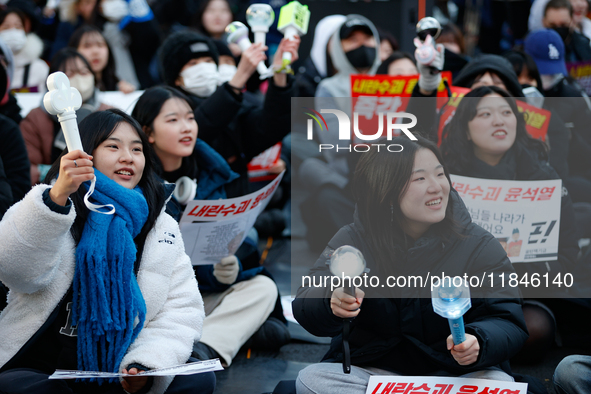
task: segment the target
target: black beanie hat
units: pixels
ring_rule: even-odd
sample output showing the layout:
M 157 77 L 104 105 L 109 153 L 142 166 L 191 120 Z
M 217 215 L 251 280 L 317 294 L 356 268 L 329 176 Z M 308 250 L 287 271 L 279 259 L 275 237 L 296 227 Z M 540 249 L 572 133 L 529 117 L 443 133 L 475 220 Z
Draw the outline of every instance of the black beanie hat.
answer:
M 190 60 L 206 56 L 211 56 L 217 65 L 219 59 L 218 52 L 212 40 L 194 31 L 186 30 L 171 34 L 163 43 L 159 51 L 160 68 L 162 77 L 165 83 L 170 86 L 175 86 L 175 82 L 179 75 L 181 70 Z
M 483 74 L 488 71 L 494 73 L 502 80 L 506 87 L 509 94 L 514 97 L 524 97 L 522 89 L 511 63 L 506 59 L 498 55 L 486 54 L 478 57 L 472 60 L 464 67 L 453 81 L 453 85 L 461 87 L 469 88 L 476 77 Z
M 228 46 L 224 41 L 220 40 L 213 40 L 215 46 L 218 52 L 219 56 L 230 56 L 236 60 L 235 57 L 232 52 Z

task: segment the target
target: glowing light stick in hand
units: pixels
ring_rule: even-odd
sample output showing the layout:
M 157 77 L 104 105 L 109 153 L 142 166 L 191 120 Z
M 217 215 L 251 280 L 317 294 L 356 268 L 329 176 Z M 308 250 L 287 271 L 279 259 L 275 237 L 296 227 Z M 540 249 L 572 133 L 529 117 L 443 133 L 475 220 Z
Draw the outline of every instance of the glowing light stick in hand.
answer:
M 444 278 L 438 286 L 432 288 L 432 302 L 434 310 L 438 315 L 448 319 L 449 324 L 454 344 L 458 345 L 466 340 L 463 316 L 471 306 L 470 290 L 462 278 L 457 277 L 453 278 Z M 455 285 L 454 280 L 459 280 L 461 283 L 460 287 Z
M 78 90 L 70 85 L 68 77 L 62 72 L 55 72 L 48 76 L 46 83 L 49 91 L 44 95 L 43 102 L 45 108 L 51 115 L 57 115 L 67 146 L 69 152 L 76 150 L 84 151 L 81 141 L 77 121 L 76 111 L 82 106 L 82 99 Z M 91 203 L 88 199 L 95 189 L 96 177 L 91 182 L 91 184 L 84 198 L 85 204 L 90 210 L 101 213 L 112 214 L 116 211 L 113 205 L 99 205 Z M 102 208 L 111 208 L 111 211 L 106 212 L 99 209 Z
M 344 292 L 349 295 L 355 297 L 356 292 L 353 283 L 353 278 L 357 277 L 365 271 L 366 263 L 362 253 L 357 248 L 347 245 L 343 245 L 335 250 L 330 257 L 329 268 L 332 274 L 341 278 L 344 282 L 348 276 L 350 282 L 348 286 L 343 283 Z M 353 319 L 344 319 L 342 336 L 343 358 L 343 372 L 348 375 L 351 371 L 351 363 L 349 343 L 350 324 Z
M 250 5 L 246 12 L 246 19 L 250 27 L 254 34 L 255 39 L 255 43 L 260 43 L 265 45 L 266 41 L 266 35 L 275 18 L 275 14 L 271 6 L 267 4 L 258 3 Z
M 293 1 L 281 7 L 277 29 L 283 33 L 285 38 L 292 40 L 295 35 L 301 36 L 307 34 L 310 16 L 310 12 L 307 6 L 301 4 L 297 1 Z M 284 51 L 282 59 L 282 69 L 285 68 L 291 70 L 290 64 L 292 59 L 291 53 Z
M 243 23 L 236 21 L 230 24 L 225 28 L 225 32 L 228 34 L 227 39 L 227 43 L 234 43 L 238 44 L 240 48 L 243 52 L 247 50 L 252 44 L 248 38 L 248 34 L 249 30 Z M 272 75 L 272 74 L 262 61 L 257 64 L 257 70 L 260 75 L 260 79 L 265 79 Z

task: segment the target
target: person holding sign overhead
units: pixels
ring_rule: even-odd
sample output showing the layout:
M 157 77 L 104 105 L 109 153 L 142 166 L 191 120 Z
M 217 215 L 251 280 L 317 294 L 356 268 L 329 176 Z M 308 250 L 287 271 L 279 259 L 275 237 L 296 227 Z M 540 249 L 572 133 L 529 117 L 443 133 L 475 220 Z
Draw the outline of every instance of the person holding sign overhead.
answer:
M 477 178 L 513 180 L 539 180 L 560 179 L 548 162 L 547 148 L 544 143 L 529 136 L 526 130 L 524 117 L 519 113 L 514 99 L 503 89 L 493 86 L 484 86 L 475 89 L 468 93 L 459 104 L 456 113 L 444 130 L 441 150 L 445 163 L 452 174 Z M 574 213 L 571 200 L 564 187 L 561 202 L 559 237 L 558 260 L 554 261 L 517 264 L 515 268 L 520 277 L 526 272 L 544 274 L 548 272 L 575 272 L 575 266 L 578 250 Z M 525 304 L 524 309 L 530 337 L 521 355 L 524 361 L 540 360 L 542 355 L 547 351 L 554 340 L 554 317 L 548 308 L 540 302 Z M 508 254 L 513 255 L 513 248 L 511 242 L 508 246 Z
M 155 176 L 148 140 L 135 120 L 118 109 L 91 113 L 79 124 L 82 146 L 86 152 L 64 150 L 47 175 L 50 184 L 37 185 L 17 204 L 8 211 L 0 223 L 0 279 L 10 290 L 10 299 L 0 318 L 0 385 L 3 393 L 183 393 L 212 393 L 216 384 L 213 372 L 185 376 L 141 377 L 125 377 L 120 381 L 47 379 L 56 369 L 79 370 L 137 374 L 141 371 L 185 364 L 190 356 L 194 340 L 199 339 L 204 317 L 203 303 L 177 222 L 162 210 L 172 191 Z M 84 203 L 89 181 L 96 177 L 96 184 L 91 198 L 95 204 L 92 211 Z
M 458 344 L 453 342 L 448 321 L 436 314 L 433 308 L 429 286 L 366 286 L 363 290 L 356 288 L 354 297 L 345 293 L 344 287 L 307 285 L 300 287 L 293 303 L 293 315 L 303 327 L 314 335 L 333 337 L 331 346 L 322 363 L 312 365 L 300 371 L 296 384 L 297 394 L 318 393 L 365 393 L 371 375 L 442 376 L 461 376 L 513 382 L 508 360 L 521 348 L 527 337 L 517 289 L 485 286 L 472 294 L 472 306 L 464 316 L 466 341 Z M 308 274 L 316 280 L 331 276 L 327 262 L 338 247 L 348 245 L 358 248 L 364 256 L 370 277 L 378 277 L 383 285 L 389 276 L 426 276 L 428 271 L 433 275 L 482 275 L 483 271 L 496 274 L 514 272 L 505 252 L 491 234 L 471 222 L 470 215 L 457 193 L 452 189 L 448 171 L 435 144 L 417 134 L 418 141 L 411 141 L 405 136 L 393 138 L 392 142 L 404 147 L 398 154 L 372 149 L 361 156 L 355 170 L 353 191 L 356 201 L 355 223 L 340 228 Z M 351 368 L 350 374 L 343 373 L 343 325 L 345 319 L 351 319 L 349 336 Z

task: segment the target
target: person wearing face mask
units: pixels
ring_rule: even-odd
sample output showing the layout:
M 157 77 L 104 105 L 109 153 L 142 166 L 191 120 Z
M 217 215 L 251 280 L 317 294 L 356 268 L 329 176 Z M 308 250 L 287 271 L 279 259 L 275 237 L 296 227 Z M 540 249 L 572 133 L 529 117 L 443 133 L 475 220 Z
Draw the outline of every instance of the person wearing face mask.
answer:
M 363 74 L 374 75 L 381 62 L 379 55 L 379 36 L 376 28 L 370 20 L 360 15 L 351 14 L 347 16 L 333 34 L 330 41 L 329 52 L 333 66 L 337 69 L 337 73 L 333 76 L 325 79 L 319 84 L 315 94 L 316 97 L 350 97 L 350 74 Z
M 573 8 L 569 0 L 550 0 L 546 6 L 544 12 L 544 16 L 542 21 L 543 27 L 556 31 L 563 41 L 565 49 L 565 62 L 573 62 L 591 60 L 591 40 L 579 32 L 575 30 L 575 26 L 573 20 Z
M 574 202 L 591 202 L 591 139 L 591 134 L 588 129 L 591 122 L 591 111 L 588 101 L 588 97 L 577 83 L 568 76 L 565 61 L 565 49 L 562 41 L 559 36 L 554 30 L 542 29 L 529 34 L 525 41 L 524 49 L 535 61 L 541 76 L 543 94 L 550 99 L 546 99 L 548 109 L 552 111 L 552 117 L 558 116 L 568 123 L 570 131 L 567 160 L 569 171 L 568 176 L 563 178 Z M 557 100 L 558 96 L 566 100 Z
M 57 116 L 49 114 L 41 102 L 40 106 L 30 111 L 28 115 L 21 121 L 20 125 L 27 148 L 30 162 L 31 186 L 43 181 L 52 164 L 66 146 L 64 136 Z M 70 48 L 65 48 L 57 53 L 52 60 L 50 74 L 59 71 L 63 72 L 69 77 L 71 86 L 76 88 L 82 96 L 82 106 L 76 111 L 77 122 L 81 122 L 84 118 L 92 112 L 105 110 L 111 107 L 98 101 L 98 90 L 95 86 L 95 80 L 89 64 L 81 54 Z
M 187 93 L 195 108 L 195 118 L 199 126 L 200 137 L 220 154 L 240 177 L 225 186 L 228 198 L 244 195 L 251 192 L 247 172 L 247 164 L 254 157 L 281 140 L 290 131 L 290 113 L 291 97 L 297 96 L 292 77 L 282 73 L 276 73 L 269 80 L 269 86 L 263 104 L 249 93 L 243 93 L 246 82 L 255 71 L 258 63 L 265 60 L 265 46 L 254 44 L 243 53 L 235 74 L 230 80 L 218 87 L 219 77 L 217 66 L 219 62 L 219 53 L 211 39 L 193 31 L 186 30 L 175 33 L 168 37 L 161 46 L 159 54 L 162 78 L 167 85 L 178 88 Z M 293 61 L 297 60 L 300 39 L 297 37 L 292 41 L 284 39 L 278 47 L 278 51 L 274 58 L 274 64 L 281 67 L 283 51 L 291 52 Z
M 18 124 L 22 121 L 21 109 L 16 100 L 15 95 L 11 94 L 9 90 L 4 90 L 4 96 L 0 100 L 0 114 L 8 117 Z M 3 75 L 1 84 L 6 84 L 8 88 L 11 82 L 14 78 L 14 58 L 11 50 L 5 42 L 0 39 L 0 63 L 6 70 L 5 75 Z M 6 82 L 3 80 L 6 79 Z
M 222 85 L 223 83 L 228 82 L 233 78 L 237 71 L 236 60 L 232 52 L 226 43 L 220 40 L 213 40 L 215 46 L 219 54 L 219 59 L 218 70 L 219 76 L 218 85 Z
M 145 0 L 76 0 L 71 3 L 67 1 L 59 6 L 65 11 L 60 17 L 62 21 L 58 27 L 52 50 L 52 56 L 59 50 L 67 46 L 74 31 L 85 23 L 93 25 L 100 29 L 102 34 L 110 47 L 116 64 L 116 73 L 119 78 L 138 88 L 146 88 L 154 85 L 157 81 L 157 77 L 151 74 L 150 67 L 161 39 L 159 28 L 152 11 Z
M 43 44 L 40 38 L 36 34 L 32 33 L 26 34 L 25 29 L 25 15 L 19 10 L 10 8 L 0 13 L 0 39 L 8 45 L 14 56 L 14 73 L 13 78 L 10 82 L 10 89 L 14 92 L 41 92 L 45 90 L 45 80 L 48 74 L 49 68 L 45 62 L 39 58 L 43 51 Z
M 350 78 L 351 74 L 361 74 L 374 75 L 381 63 L 378 47 L 380 47 L 379 35 L 375 26 L 370 20 L 361 15 L 351 14 L 342 22 L 332 35 L 328 49 L 332 64 L 337 70 L 336 74 L 323 80 L 319 83 L 315 93 L 315 97 L 329 98 L 346 97 L 351 97 L 351 85 Z M 324 158 L 331 170 L 345 176 L 350 172 L 345 153 L 331 151 L 324 151 Z M 338 145 L 338 121 L 336 117 L 326 117 L 328 132 L 318 134 L 320 144 Z M 350 112 L 350 103 L 342 101 L 332 103 L 330 99 L 320 99 L 322 108 L 338 108 L 343 111 Z

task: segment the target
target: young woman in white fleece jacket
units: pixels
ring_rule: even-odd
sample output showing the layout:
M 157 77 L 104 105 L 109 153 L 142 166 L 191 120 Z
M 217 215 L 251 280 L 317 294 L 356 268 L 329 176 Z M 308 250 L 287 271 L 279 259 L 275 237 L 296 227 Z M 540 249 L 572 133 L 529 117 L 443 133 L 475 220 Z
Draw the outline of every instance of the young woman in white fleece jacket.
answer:
M 80 125 L 80 134 L 85 151 L 64 152 L 51 170 L 53 185 L 37 185 L 18 203 L 9 209 L 0 223 L 0 281 L 10 289 L 7 306 L 0 316 L 0 384 L 3 393 L 181 393 L 212 393 L 216 385 L 213 372 L 189 376 L 141 377 L 97 381 L 47 380 L 56 369 L 95 370 L 135 374 L 140 371 L 177 365 L 188 362 L 195 339 L 199 341 L 204 315 L 203 304 L 189 258 L 186 254 L 178 225 L 163 209 L 171 193 L 154 175 L 148 141 L 137 123 L 118 109 L 90 114 Z M 82 201 L 89 182 L 95 175 L 96 187 L 91 199 L 97 204 L 114 206 L 116 212 L 111 215 L 90 211 Z

